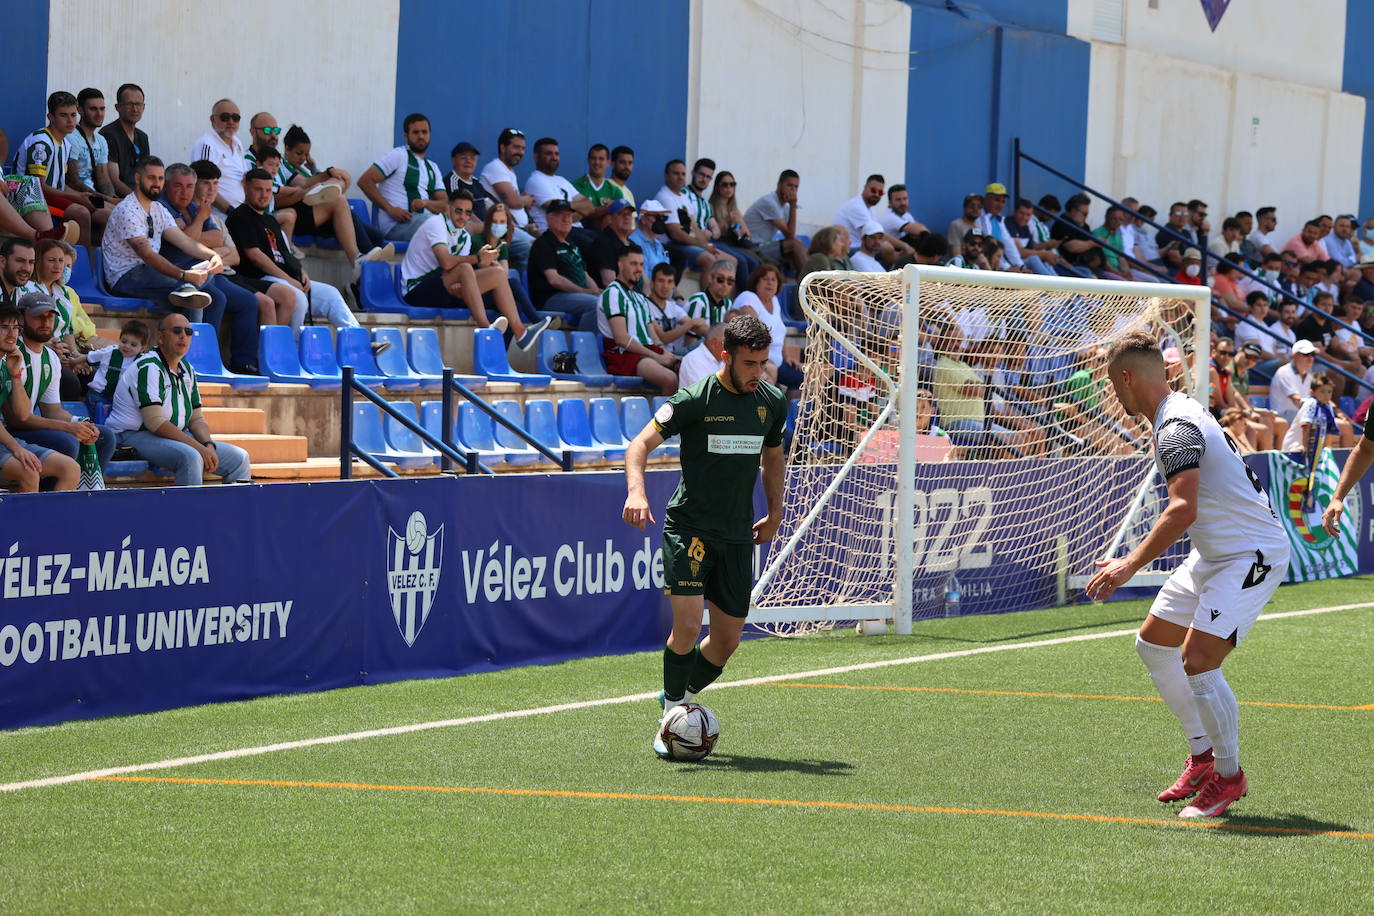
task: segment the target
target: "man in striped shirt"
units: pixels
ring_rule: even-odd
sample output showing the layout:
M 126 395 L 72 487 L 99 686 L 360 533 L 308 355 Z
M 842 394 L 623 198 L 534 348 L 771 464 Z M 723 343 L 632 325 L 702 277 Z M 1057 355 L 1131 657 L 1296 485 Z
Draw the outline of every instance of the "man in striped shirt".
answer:
M 185 359 L 194 331 L 185 317 L 174 313 L 163 317 L 157 329 L 157 347 L 138 358 L 120 379 L 108 425 L 117 432 L 120 445 L 133 448 L 144 460 L 173 471 L 177 486 L 202 485 L 204 473 L 218 474 L 224 483 L 250 482 L 251 469 L 247 453 L 236 445 L 214 441 L 203 414 L 194 368 Z
M 621 250 L 617 263 L 617 277 L 600 295 L 597 314 L 597 325 L 604 342 L 603 358 L 610 374 L 622 376 L 639 376 L 658 388 L 664 395 L 671 395 L 677 391 L 677 357 L 665 352 L 659 340 L 658 327 L 652 318 L 649 303 L 635 289 L 643 282 L 644 268 L 643 252 L 638 245 L 628 244 Z
M 97 206 L 88 195 L 68 188 L 66 183 L 69 151 L 66 140 L 76 128 L 78 117 L 76 98 L 70 92 L 56 91 L 49 96 L 47 102 L 48 125 L 26 136 L 15 156 L 15 170 L 19 175 L 38 179 L 50 211 L 58 214 L 60 219 L 74 221 L 80 229 L 78 243 L 84 246 L 91 245 L 92 210 Z M 104 221 L 108 211 L 103 211 L 100 222 Z
M 79 468 L 73 460 L 53 450 L 21 442 L 15 439 L 4 425 L 0 423 L 0 482 L 13 487 L 16 492 L 37 492 L 42 478 L 54 479 L 54 490 L 73 490 L 79 478 Z M 19 339 L 22 320 L 20 311 L 13 304 L 0 301 L 0 374 L 0 401 L 6 422 L 25 419 L 31 412 L 31 406 L 23 386 L 23 365 L 20 353 Z
M 371 165 L 358 179 L 358 189 L 377 206 L 377 223 L 387 239 L 407 242 L 426 219 L 443 214 L 448 205 L 444 182 L 439 167 L 424 156 L 431 139 L 430 121 L 424 114 L 412 113 L 405 118 L 403 124 L 406 145 L 392 149 Z

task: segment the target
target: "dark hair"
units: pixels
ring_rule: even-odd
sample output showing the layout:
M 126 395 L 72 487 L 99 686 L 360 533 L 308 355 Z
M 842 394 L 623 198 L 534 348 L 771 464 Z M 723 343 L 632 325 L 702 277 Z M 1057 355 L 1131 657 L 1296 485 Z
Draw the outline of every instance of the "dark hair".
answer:
M 1030 200 L 1023 198 L 1016 198 L 1014 206 L 1014 210 L 1024 208 L 1029 208 L 1033 209 L 1033 205 Z
M 255 167 L 247 171 L 242 180 L 245 184 L 250 181 L 257 180 L 266 180 L 270 182 L 273 180 L 272 175 L 263 169 Z
M 634 149 L 626 145 L 619 145 L 610 151 L 612 160 L 626 154 L 633 156 L 635 155 Z
M 1040 208 L 1053 213 L 1057 213 L 1062 210 L 1062 206 L 1058 198 L 1054 195 L 1050 194 L 1046 194 L 1039 200 L 1038 205 Z
M 876 173 L 869 175 L 865 180 L 865 185 L 872 182 L 877 182 L 886 185 L 886 181 L 883 175 Z
M 907 188 L 905 184 L 898 183 L 888 187 L 886 192 L 888 196 L 890 196 L 895 193 L 907 191 Z
M 411 113 L 404 118 L 403 123 L 403 133 L 408 131 L 412 124 L 420 122 L 430 123 L 428 117 L 420 113 Z
M 473 195 L 467 190 L 463 188 L 458 188 L 447 192 L 447 199 L 450 203 L 457 200 L 467 200 L 470 202 L 474 201 Z
M 741 347 L 754 351 L 769 350 L 773 341 L 768 327 L 756 316 L 747 312 L 743 312 L 730 318 L 725 322 L 724 339 L 724 349 L 733 355 Z
M 59 90 L 50 94 L 47 100 L 47 111 L 49 115 L 53 114 L 60 108 L 77 105 L 77 99 L 70 92 Z
M 137 338 L 142 343 L 146 345 L 151 338 L 151 333 L 146 323 L 140 320 L 128 320 L 120 327 L 120 336 L 129 335 Z
M 1317 371 L 1312 374 L 1310 381 L 1309 390 L 1315 388 L 1334 388 L 1334 382 L 1330 374 L 1325 371 Z
M 122 84 L 117 88 L 116 97 L 116 103 L 120 105 L 123 101 L 123 94 L 128 90 L 137 91 L 141 94 L 146 95 L 140 86 L 131 82 Z
M 7 237 L 0 245 L 0 257 L 8 258 L 16 248 L 21 247 L 34 248 L 34 241 L 17 237 Z
M 684 160 L 680 159 L 671 159 L 665 164 L 664 169 L 665 174 L 675 165 L 680 164 L 686 167 Z
M 6 301 L 7 302 L 0 302 L 0 322 L 11 321 L 15 321 L 22 322 L 23 314 L 17 306 Z M 7 238 L 7 242 L 13 240 Z
M 260 146 L 252 149 L 252 154 L 255 160 L 260 162 L 266 159 L 273 158 L 280 160 L 282 154 L 277 148 L 269 146 Z
M 948 241 L 944 235 L 936 232 L 926 232 L 917 239 L 915 247 L 916 254 L 926 257 L 933 257 L 937 258 L 945 256 L 949 249 Z
M 608 159 L 610 156 L 609 148 L 604 144 L 600 143 L 596 143 L 589 147 L 587 154 L 589 158 L 593 152 L 600 150 L 607 153 Z
M 1278 261 L 1282 262 L 1284 259 L 1282 254 L 1278 252 L 1271 252 L 1263 256 L 1262 263 L 1268 263 L 1272 261 Z
M 1223 231 L 1230 229 L 1239 230 L 1241 227 L 1239 219 L 1233 217 L 1229 217 L 1223 220 L 1222 227 Z
M 695 161 L 692 167 L 692 171 L 694 172 L 700 168 L 705 167 L 709 168 L 714 172 L 718 166 L 712 158 L 703 157 Z
M 638 254 L 643 255 L 643 248 L 636 243 L 629 243 L 621 247 L 617 255 L 617 261 L 621 260 L 631 255 Z
M 765 262 L 750 273 L 747 278 L 745 284 L 746 289 L 750 291 L 756 291 L 758 284 L 764 275 L 771 273 L 776 277 L 780 293 L 784 282 L 783 274 L 778 266 Z
M 536 155 L 543 148 L 549 146 L 559 146 L 558 142 L 555 138 L 549 137 L 542 137 L 535 141 L 533 148 Z
M 1244 218 L 1253 218 L 1253 214 L 1249 211 L 1242 210 L 1237 212 L 1234 217 L 1238 222 Z
M 1107 364 L 1112 365 L 1122 358 L 1129 356 L 1143 356 L 1154 362 L 1163 363 L 1163 355 L 1158 342 L 1152 334 L 1144 330 L 1136 330 L 1127 333 L 1113 344 L 1107 353 Z
M 509 144 L 514 138 L 518 137 L 523 139 L 524 135 L 522 131 L 512 128 L 507 128 L 502 130 L 498 137 L 498 147 L 503 147 Z
M 83 105 L 88 101 L 94 99 L 104 99 L 103 93 L 99 89 L 93 88 L 84 88 L 77 95 L 77 102 L 79 106 Z
M 1225 258 L 1217 260 L 1215 265 L 1214 272 L 1220 275 L 1225 275 L 1234 271 L 1236 267 L 1234 262 Z
M 1071 210 L 1086 205 L 1091 206 L 1091 199 L 1085 194 L 1081 193 L 1077 193 L 1068 198 L 1065 202 L 1064 207 L 1065 210 Z
M 208 160 L 202 159 L 191 162 L 189 167 L 196 176 L 198 180 L 206 180 L 217 179 L 223 176 L 221 171 L 215 163 Z
M 1268 296 L 1263 290 L 1252 290 L 1246 297 L 1246 305 L 1253 306 L 1258 302 L 1264 302 L 1267 306 L 1268 300 Z
M 1203 201 L 1199 199 L 1191 199 L 1186 205 L 1189 210 L 1193 210 L 1202 207 L 1207 207 L 1208 205 Z
M 1271 216 L 1276 212 L 1276 208 L 1273 206 L 1265 206 L 1259 208 L 1256 212 L 1256 218 L 1263 218 L 1267 216 Z
M 297 146 L 303 143 L 310 143 L 311 141 L 308 135 L 303 129 L 293 123 L 285 133 L 283 139 L 284 146 L 289 148 Z
M 673 269 L 670 263 L 666 261 L 656 263 L 651 272 L 651 277 L 656 277 L 663 274 L 674 275 Z
M 1334 298 L 1330 292 L 1324 291 L 1320 291 L 1314 294 L 1312 302 L 1315 305 L 1318 300 L 1330 300 L 1334 305 Z
M 1309 220 L 1304 224 L 1304 228 L 1309 227 L 1315 227 L 1320 228 L 1320 218 L 1316 218 Z
M 152 155 L 147 155 L 136 160 L 133 169 L 134 173 L 137 174 L 144 172 L 147 168 L 152 166 L 163 167 L 164 163 L 160 158 Z
M 784 169 L 779 175 L 777 184 L 790 179 L 797 179 L 799 182 L 800 176 L 796 171 L 791 169 Z
M 1157 215 L 1157 211 L 1151 206 L 1147 204 L 1143 204 L 1136 208 L 1137 212 L 1149 219 L 1153 219 Z

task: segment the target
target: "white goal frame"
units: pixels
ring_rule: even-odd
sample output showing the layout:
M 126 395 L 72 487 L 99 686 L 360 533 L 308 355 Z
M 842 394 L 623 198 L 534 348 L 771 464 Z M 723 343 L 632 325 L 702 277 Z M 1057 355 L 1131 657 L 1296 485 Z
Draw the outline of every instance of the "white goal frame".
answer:
M 833 495 L 854 468 L 869 442 L 896 408 L 898 415 L 898 449 L 894 531 L 913 531 L 916 517 L 917 448 L 916 405 L 921 286 L 923 282 L 1071 294 L 1104 294 L 1191 300 L 1193 304 L 1193 393 L 1205 404 L 1209 384 L 1211 289 L 1206 286 L 1117 281 L 974 270 L 910 264 L 900 271 L 904 303 L 900 342 L 900 380 L 912 380 L 911 385 L 895 379 L 815 311 L 808 300 L 808 289 L 815 280 L 860 276 L 848 271 L 822 271 L 806 275 L 799 290 L 800 305 L 808 320 L 825 329 L 861 365 L 891 386 L 895 394 L 869 427 L 824 493 L 801 519 L 786 542 L 773 550 L 751 593 L 750 622 L 764 624 L 878 619 L 893 621 L 897 634 L 912 632 L 915 564 L 914 549 L 910 537 L 898 537 L 894 566 L 894 600 L 889 603 L 758 607 L 756 602 Z M 1148 462 L 1132 504 L 1118 529 L 1106 555 L 1114 555 L 1127 538 L 1139 512 L 1155 486 L 1155 468 Z M 1086 579 L 1059 569 L 1061 604 L 1068 588 L 1081 588 Z M 1127 585 L 1146 585 L 1162 583 L 1165 574 L 1148 572 L 1136 575 Z

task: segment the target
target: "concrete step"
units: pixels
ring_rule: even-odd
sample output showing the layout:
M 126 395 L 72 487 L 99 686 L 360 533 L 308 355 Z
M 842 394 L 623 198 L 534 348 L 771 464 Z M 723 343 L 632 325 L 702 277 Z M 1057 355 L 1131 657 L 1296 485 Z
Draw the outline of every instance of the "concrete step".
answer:
M 212 406 L 202 409 L 212 432 L 216 435 L 235 434 L 243 433 L 250 434 L 262 434 L 266 432 L 266 415 L 263 410 L 254 408 Z
M 260 464 L 305 461 L 308 457 L 308 439 L 304 436 L 261 434 L 233 433 L 224 435 L 215 435 L 216 440 L 236 445 L 246 450 L 255 469 Z
M 320 480 L 339 480 L 339 457 L 311 457 L 303 461 L 273 462 L 253 465 L 253 476 L 255 481 Z M 354 460 L 351 474 L 356 478 L 375 478 L 383 476 L 367 464 Z M 401 476 L 430 476 L 439 473 L 438 466 L 414 469 L 400 470 Z

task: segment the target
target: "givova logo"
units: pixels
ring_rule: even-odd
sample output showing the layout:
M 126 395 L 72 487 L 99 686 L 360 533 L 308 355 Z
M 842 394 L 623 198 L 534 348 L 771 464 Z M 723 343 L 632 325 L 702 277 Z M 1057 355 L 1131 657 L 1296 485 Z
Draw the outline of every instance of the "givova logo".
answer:
M 401 636 L 408 646 L 412 646 L 428 618 L 439 583 L 443 557 L 443 524 L 431 535 L 424 514 L 417 510 L 409 516 L 403 536 L 388 526 L 387 548 L 387 584 L 392 613 Z

